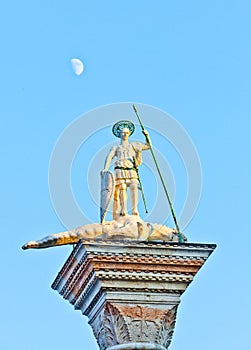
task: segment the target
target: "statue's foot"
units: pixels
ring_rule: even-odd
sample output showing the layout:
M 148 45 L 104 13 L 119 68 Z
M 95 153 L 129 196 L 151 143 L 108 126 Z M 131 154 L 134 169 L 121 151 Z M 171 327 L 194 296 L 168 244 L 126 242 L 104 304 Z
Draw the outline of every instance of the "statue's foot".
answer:
M 120 215 L 121 216 L 126 216 L 126 213 L 125 212 L 121 212 Z
M 133 215 L 139 216 L 139 213 L 137 211 L 133 211 L 132 214 Z

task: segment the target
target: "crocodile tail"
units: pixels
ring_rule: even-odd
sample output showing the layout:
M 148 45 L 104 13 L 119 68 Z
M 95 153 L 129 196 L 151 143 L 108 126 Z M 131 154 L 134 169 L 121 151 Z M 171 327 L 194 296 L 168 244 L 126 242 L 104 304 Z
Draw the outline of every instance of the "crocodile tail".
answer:
M 33 248 L 34 249 L 46 248 L 54 246 L 64 245 L 69 244 L 73 244 L 77 243 L 80 238 L 78 232 L 70 231 L 65 231 L 67 232 L 62 232 L 57 234 L 53 234 L 45 237 L 40 240 L 35 241 L 31 241 L 23 245 L 21 248 L 25 250 Z

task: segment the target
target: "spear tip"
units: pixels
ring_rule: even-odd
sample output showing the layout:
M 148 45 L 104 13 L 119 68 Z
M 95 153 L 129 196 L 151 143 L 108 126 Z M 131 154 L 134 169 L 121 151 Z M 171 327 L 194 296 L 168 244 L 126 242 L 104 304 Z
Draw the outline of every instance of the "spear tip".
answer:
M 137 113 L 137 109 L 135 105 L 136 104 L 133 104 L 133 108 L 135 112 L 136 113 Z

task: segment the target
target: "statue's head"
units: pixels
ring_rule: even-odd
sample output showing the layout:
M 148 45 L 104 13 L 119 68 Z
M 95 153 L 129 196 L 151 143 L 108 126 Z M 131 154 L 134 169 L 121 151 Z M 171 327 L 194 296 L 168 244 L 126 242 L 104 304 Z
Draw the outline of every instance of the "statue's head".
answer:
M 127 128 L 123 128 L 120 132 L 120 138 L 125 141 L 126 140 L 128 139 L 131 133 L 129 129 Z
M 112 131 L 115 136 L 124 140 L 124 139 L 128 139 L 129 136 L 134 133 L 135 128 L 134 124 L 132 122 L 125 120 L 121 120 L 123 121 L 120 121 L 115 124 L 114 125 Z

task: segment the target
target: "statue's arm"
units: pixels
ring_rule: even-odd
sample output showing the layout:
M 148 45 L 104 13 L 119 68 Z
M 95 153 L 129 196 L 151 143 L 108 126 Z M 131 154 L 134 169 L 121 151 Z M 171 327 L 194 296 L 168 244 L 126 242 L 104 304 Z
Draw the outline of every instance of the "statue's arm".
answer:
M 102 173 L 106 172 L 106 170 L 107 172 L 109 168 L 112 160 L 115 156 L 116 151 L 116 147 L 113 147 L 110 151 L 105 160 L 104 170 L 103 168 Z

